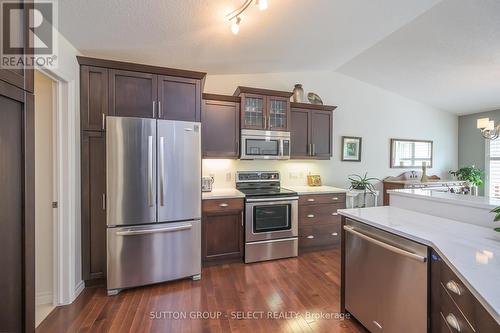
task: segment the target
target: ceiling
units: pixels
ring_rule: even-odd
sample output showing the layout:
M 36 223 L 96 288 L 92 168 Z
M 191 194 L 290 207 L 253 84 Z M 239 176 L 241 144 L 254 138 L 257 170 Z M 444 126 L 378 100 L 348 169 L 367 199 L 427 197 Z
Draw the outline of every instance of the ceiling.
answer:
M 59 2 L 59 29 L 76 48 L 86 55 L 166 66 L 206 71 L 211 74 L 275 72 L 334 69 L 382 39 L 434 5 L 439 0 L 269 0 L 269 9 L 261 12 L 253 5 L 244 14 L 239 35 L 231 34 L 230 25 L 225 16 L 244 2 L 244 0 L 65 0 Z
M 342 73 L 441 109 L 457 113 L 468 113 L 500 108 L 500 0 L 269 0 L 269 9 L 261 13 L 255 5 L 245 12 L 239 34 L 233 35 L 225 15 L 242 4 L 244 0 L 65 0 L 59 2 L 59 30 L 83 55 L 163 66 L 205 71 L 211 74 L 231 74 L 300 71 L 338 71 Z
M 500 0 L 444 0 L 430 10 L 340 67 L 339 72 L 444 110 L 459 114 L 463 114 L 500 109 Z

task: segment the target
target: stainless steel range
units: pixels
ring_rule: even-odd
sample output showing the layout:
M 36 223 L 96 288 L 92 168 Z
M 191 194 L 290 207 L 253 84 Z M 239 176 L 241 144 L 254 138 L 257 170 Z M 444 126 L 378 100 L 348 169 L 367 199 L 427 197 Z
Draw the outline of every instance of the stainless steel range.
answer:
M 237 172 L 236 188 L 245 194 L 245 263 L 276 259 L 297 256 L 298 252 L 298 193 L 282 188 L 280 184 L 280 172 L 243 171 L 245 172 Z

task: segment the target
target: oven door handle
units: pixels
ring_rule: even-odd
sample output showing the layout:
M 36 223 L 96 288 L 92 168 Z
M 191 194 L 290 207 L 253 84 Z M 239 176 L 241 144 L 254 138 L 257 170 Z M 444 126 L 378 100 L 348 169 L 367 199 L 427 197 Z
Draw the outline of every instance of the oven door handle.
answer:
M 246 202 L 250 202 L 248 203 L 255 202 L 273 202 L 284 201 L 297 200 L 300 198 L 297 196 L 293 196 L 295 197 L 284 197 L 266 198 L 261 198 L 249 199 L 251 198 L 246 199 Z

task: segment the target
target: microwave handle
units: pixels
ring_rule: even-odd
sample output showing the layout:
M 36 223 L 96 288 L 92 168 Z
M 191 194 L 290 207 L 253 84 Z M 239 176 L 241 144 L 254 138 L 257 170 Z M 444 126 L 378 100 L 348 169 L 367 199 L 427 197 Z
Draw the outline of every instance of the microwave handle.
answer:
M 284 156 L 284 152 L 283 141 L 281 138 L 279 141 L 279 156 L 282 157 Z

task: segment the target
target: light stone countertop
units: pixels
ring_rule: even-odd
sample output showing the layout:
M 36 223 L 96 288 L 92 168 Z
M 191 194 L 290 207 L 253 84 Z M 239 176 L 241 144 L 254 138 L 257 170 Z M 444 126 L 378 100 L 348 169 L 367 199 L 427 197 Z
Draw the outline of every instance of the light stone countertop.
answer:
M 488 209 L 492 209 L 500 205 L 500 200 L 494 198 L 488 197 L 467 195 L 436 191 L 417 189 L 399 189 L 397 190 L 390 190 L 387 192 L 391 195 L 396 195 L 416 198 L 435 201 L 439 202 L 450 203 L 466 206 Z
M 483 227 L 394 207 L 386 206 L 360 209 L 349 209 L 339 210 L 340 214 L 347 217 L 415 241 L 431 247 L 436 251 L 495 319 L 500 325 L 500 290 L 498 283 L 500 276 L 500 233 L 495 232 L 492 228 Z
M 234 188 L 225 188 L 221 189 L 214 189 L 210 192 L 202 192 L 202 200 L 217 199 L 221 199 L 240 198 L 244 198 L 245 196 L 243 193 Z
M 341 193 L 346 193 L 347 191 L 346 189 L 336 188 L 338 187 L 326 186 L 304 186 L 282 185 L 282 187 L 296 192 L 300 195 L 315 194 Z

